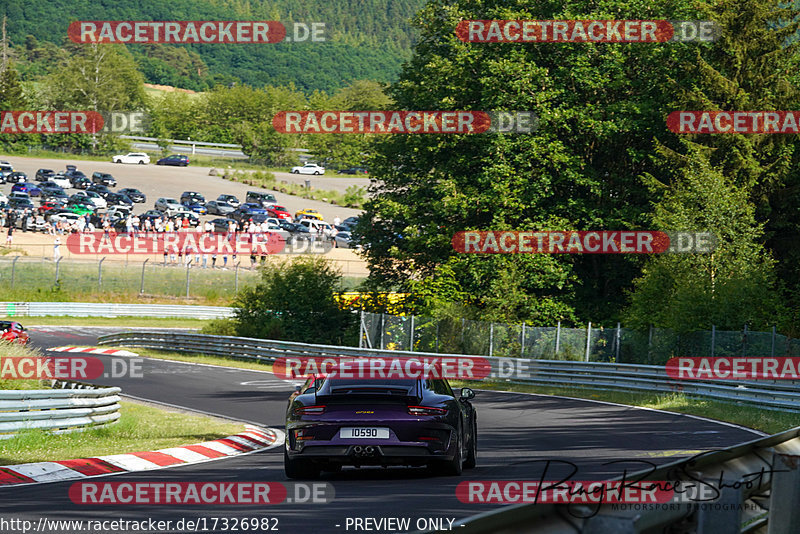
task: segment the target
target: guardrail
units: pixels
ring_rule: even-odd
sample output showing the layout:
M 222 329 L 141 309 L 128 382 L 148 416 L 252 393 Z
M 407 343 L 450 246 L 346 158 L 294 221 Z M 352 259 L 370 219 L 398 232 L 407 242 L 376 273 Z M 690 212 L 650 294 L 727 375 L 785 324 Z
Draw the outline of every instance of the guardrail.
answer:
M 669 377 L 662 366 L 489 357 L 481 356 L 490 362 L 495 379 L 503 382 L 532 385 L 621 391 L 680 392 L 688 396 L 742 404 L 768 409 L 796 412 L 800 412 L 800 384 L 796 381 L 769 381 L 677 380 Z M 173 351 L 197 353 L 271 362 L 279 357 L 304 356 L 357 358 L 374 356 L 439 358 L 456 355 L 330 346 L 248 338 L 182 333 L 140 331 L 107 335 L 99 338 L 100 345 L 123 345 Z
M 632 534 L 660 532 L 693 532 L 707 534 L 761 533 L 772 534 L 792 534 L 797 532 L 800 517 L 800 427 L 788 431 L 735 446 L 672 462 L 656 468 L 625 475 L 626 484 L 636 481 L 681 481 L 681 488 L 702 487 L 708 490 L 707 502 L 678 502 L 663 506 L 610 504 L 588 506 L 559 504 L 519 504 L 472 516 L 453 525 L 460 534 L 516 534 L 522 532 L 546 532 L 550 534 L 590 534 L 613 533 Z
M 27 317 L 56 316 L 91 317 L 119 317 L 123 316 L 172 318 L 209 319 L 233 317 L 234 308 L 207 306 L 183 305 L 131 304 L 105 303 L 47 302 L 0 302 L 0 315 Z
M 121 388 L 117 387 L 94 387 L 90 385 L 60 384 L 63 389 L 23 390 L 0 390 L 0 439 L 9 439 L 21 430 L 34 429 L 50 430 L 57 433 L 79 431 L 91 427 L 113 423 L 119 419 L 119 406 Z

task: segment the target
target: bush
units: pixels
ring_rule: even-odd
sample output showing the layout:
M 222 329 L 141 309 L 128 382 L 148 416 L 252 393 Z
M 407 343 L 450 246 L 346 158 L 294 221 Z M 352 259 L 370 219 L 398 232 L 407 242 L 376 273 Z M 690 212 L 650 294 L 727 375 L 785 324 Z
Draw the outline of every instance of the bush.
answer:
M 341 272 L 323 258 L 311 256 L 295 258 L 281 263 L 269 264 L 262 267 L 262 281 L 256 285 L 245 288 L 237 296 L 234 302 L 236 309 L 234 322 L 236 335 L 250 337 L 335 345 L 354 344 L 358 337 L 357 316 L 348 310 L 341 309 L 336 299 L 341 287 Z

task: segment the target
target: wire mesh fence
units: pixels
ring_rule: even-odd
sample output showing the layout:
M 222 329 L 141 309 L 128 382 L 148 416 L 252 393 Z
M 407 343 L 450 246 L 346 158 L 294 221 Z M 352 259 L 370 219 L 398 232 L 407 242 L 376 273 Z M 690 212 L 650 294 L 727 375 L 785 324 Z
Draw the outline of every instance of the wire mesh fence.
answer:
M 360 347 L 422 352 L 516 357 L 522 358 L 646 364 L 661 365 L 674 356 L 800 356 L 800 341 L 777 333 L 774 327 L 771 332 L 754 332 L 745 327 L 740 331 L 711 330 L 680 333 L 668 329 L 654 328 L 642 331 L 617 326 L 611 327 L 588 324 L 586 328 L 554 327 L 535 327 L 518 324 L 493 323 L 463 319 L 438 319 L 416 316 L 400 316 L 362 312 Z
M 172 263 L 144 261 L 140 262 L 114 262 L 101 260 L 90 262 L 61 259 L 57 261 L 45 258 L 27 258 L 18 256 L 13 258 L 0 259 L 0 295 L 7 294 L 44 292 L 51 293 L 60 291 L 79 294 L 96 292 L 149 294 L 162 296 L 218 298 L 231 295 L 244 286 L 256 283 L 261 274 L 239 262 L 228 262 L 224 266 L 220 260 L 213 268 L 209 259 L 203 267 L 202 259 Z

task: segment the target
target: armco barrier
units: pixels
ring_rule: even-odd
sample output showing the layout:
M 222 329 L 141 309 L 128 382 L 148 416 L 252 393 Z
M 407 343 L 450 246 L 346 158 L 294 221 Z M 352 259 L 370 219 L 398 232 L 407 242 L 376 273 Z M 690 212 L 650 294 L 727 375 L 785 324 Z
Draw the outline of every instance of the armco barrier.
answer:
M 761 408 L 795 412 L 800 412 L 800 383 L 793 381 L 769 381 L 677 380 L 667 376 L 665 368 L 661 366 L 486 357 L 500 381 L 532 385 L 623 391 L 680 392 L 688 396 L 749 405 Z M 270 362 L 279 357 L 302 356 L 343 357 L 361 357 L 378 356 L 391 357 L 426 356 L 432 358 L 442 358 L 443 354 L 340 347 L 258 339 L 169 332 L 144 332 L 121 333 L 99 337 L 99 345 L 119 345 L 185 352 L 199 353 Z M 512 363 L 517 370 L 523 364 L 529 366 L 524 378 L 502 378 L 500 360 Z
M 67 384 L 55 384 L 59 389 L 27 390 L 0 390 L 0 439 L 10 438 L 18 431 L 30 429 L 41 429 L 59 432 L 82 430 L 89 427 L 112 423 L 119 419 L 120 387 L 93 387 L 85 385 Z
M 627 483 L 639 480 L 661 481 L 680 480 L 688 485 L 711 485 L 716 488 L 706 498 L 715 498 L 713 502 L 672 503 L 665 506 L 612 505 L 518 504 L 476 515 L 454 524 L 452 529 L 462 534 L 505 534 L 536 533 L 559 534 L 643 534 L 669 532 L 715 534 L 761 533 L 768 534 L 796 534 L 800 521 L 800 427 L 782 433 L 690 458 L 669 463 L 654 469 L 625 475 Z
M 0 316 L 5 315 L 13 317 L 60 316 L 85 317 L 117 317 L 124 316 L 174 318 L 211 319 L 231 317 L 235 308 L 209 306 L 103 303 L 47 302 L 0 302 Z

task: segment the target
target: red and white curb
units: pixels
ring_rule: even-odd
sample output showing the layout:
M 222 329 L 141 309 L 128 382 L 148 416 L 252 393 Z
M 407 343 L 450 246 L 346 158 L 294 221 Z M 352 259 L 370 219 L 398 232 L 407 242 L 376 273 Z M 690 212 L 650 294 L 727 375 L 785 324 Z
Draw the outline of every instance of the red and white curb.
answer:
M 82 353 L 101 354 L 106 355 L 123 356 L 134 357 L 139 355 L 130 351 L 115 349 L 106 349 L 91 347 L 72 347 L 65 346 L 45 349 L 48 351 L 53 352 Z
M 22 485 L 44 483 L 159 469 L 216 460 L 238 455 L 256 452 L 280 446 L 283 442 L 283 433 L 278 430 L 260 428 L 252 425 L 246 425 L 246 432 L 213 441 L 153 451 L 102 456 L 81 459 L 13 465 L 0 467 L 0 486 Z

